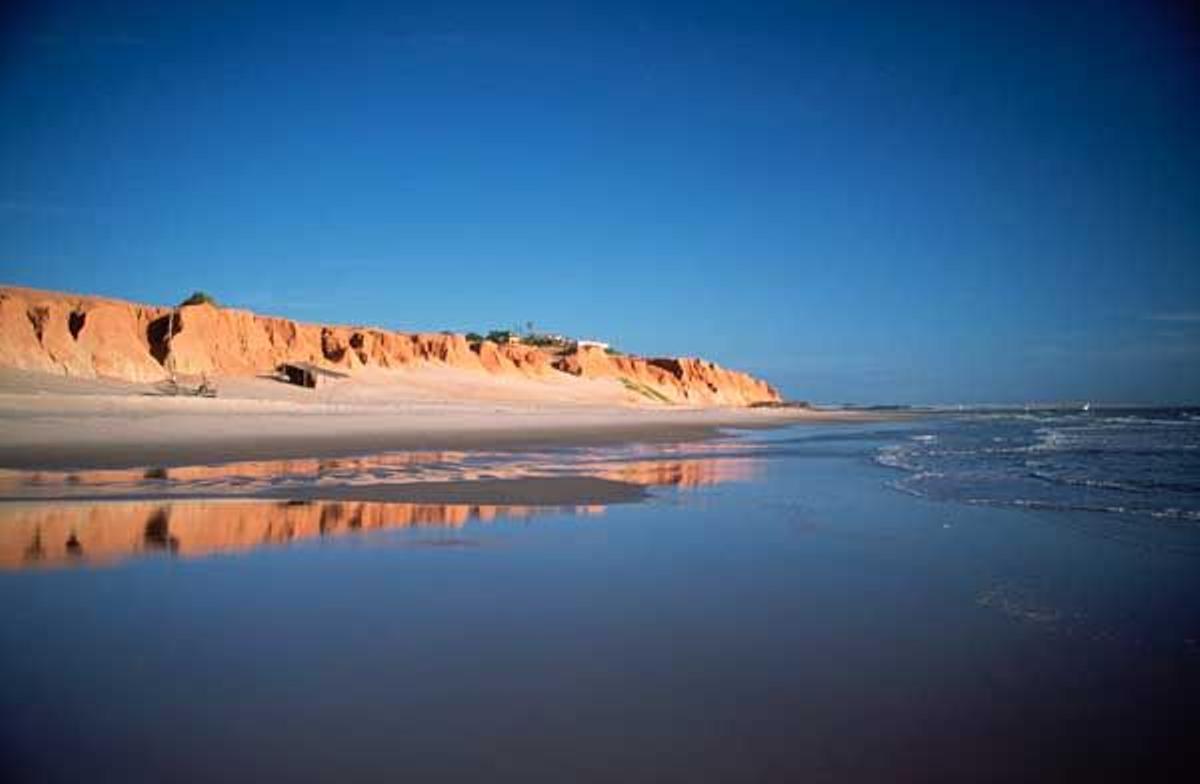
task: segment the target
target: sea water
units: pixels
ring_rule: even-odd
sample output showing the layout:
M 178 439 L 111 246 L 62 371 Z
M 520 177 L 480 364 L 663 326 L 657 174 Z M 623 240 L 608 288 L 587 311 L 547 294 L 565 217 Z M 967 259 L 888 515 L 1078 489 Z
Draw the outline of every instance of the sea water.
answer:
M 1114 408 L 1085 411 L 985 411 L 934 420 L 925 428 L 918 427 L 901 440 L 879 448 L 877 462 L 903 470 L 908 475 L 894 481 L 893 487 L 922 496 L 971 503 L 1099 512 L 1200 524 L 1200 408 Z
M 1200 703 L 1200 565 L 1194 411 L 950 413 L 888 423 L 800 426 L 691 444 L 368 461 L 373 476 L 381 465 L 433 466 L 440 478 L 464 463 L 486 475 L 621 474 L 651 487 L 646 502 L 570 508 L 440 505 L 347 506 L 324 502 L 76 499 L 0 504 L 0 536 L 7 554 L 0 576 L 0 754 L 7 781 L 229 781 L 919 781 L 1128 780 L 1156 770 L 1182 779 L 1194 764 L 1192 720 Z

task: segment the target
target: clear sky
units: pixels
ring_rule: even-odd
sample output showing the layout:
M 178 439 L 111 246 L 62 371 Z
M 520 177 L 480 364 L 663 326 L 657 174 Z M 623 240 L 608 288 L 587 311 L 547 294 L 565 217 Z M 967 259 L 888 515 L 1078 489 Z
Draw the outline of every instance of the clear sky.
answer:
M 0 281 L 168 303 L 202 288 L 228 303 L 297 318 L 409 329 L 483 329 L 533 321 L 539 328 L 610 340 L 633 352 L 696 354 L 764 374 L 793 396 L 824 401 L 1200 400 L 1200 21 L 1186 2 L 716 3 L 479 4 L 9 1 L 0 17 Z

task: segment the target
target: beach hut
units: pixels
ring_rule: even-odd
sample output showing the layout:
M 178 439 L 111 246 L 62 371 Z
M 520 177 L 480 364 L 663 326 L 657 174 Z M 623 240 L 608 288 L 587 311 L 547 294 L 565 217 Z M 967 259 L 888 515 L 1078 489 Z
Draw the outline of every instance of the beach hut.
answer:
M 295 385 L 312 389 L 316 388 L 319 381 L 346 378 L 345 374 L 339 373 L 308 363 L 282 363 L 277 368 L 282 380 Z
M 317 379 L 316 375 L 309 367 L 298 364 L 282 363 L 278 369 L 282 376 L 290 383 L 299 386 L 309 388 L 316 388 L 317 384 Z

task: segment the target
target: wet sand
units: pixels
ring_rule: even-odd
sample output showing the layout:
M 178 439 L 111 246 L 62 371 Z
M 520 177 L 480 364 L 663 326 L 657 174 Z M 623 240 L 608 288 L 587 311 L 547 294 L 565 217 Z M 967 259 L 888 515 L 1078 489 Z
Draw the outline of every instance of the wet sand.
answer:
M 935 502 L 894 490 L 896 471 L 869 459 L 885 446 L 908 443 L 925 428 L 799 428 L 740 451 L 721 440 L 623 449 L 571 450 L 595 476 L 653 485 L 644 503 L 550 506 L 226 499 L 0 503 L 0 667 L 6 675 L 0 715 L 8 778 L 33 781 L 393 780 L 646 781 L 1129 781 L 1150 770 L 1190 771 L 1188 724 L 1160 718 L 1194 715 L 1198 699 L 1197 550 L 1191 528 L 1115 520 L 1109 516 Z M 149 481 L 184 488 L 274 482 L 281 472 L 300 485 L 408 470 L 401 459 L 171 469 Z M 453 455 L 414 456 L 421 470 L 442 471 Z M 87 475 L 79 486 L 125 485 L 125 475 Z M 482 458 L 470 454 L 457 462 L 476 472 Z
M 567 476 L 445 481 L 421 481 L 356 485 L 293 486 L 247 492 L 203 491 L 162 492 L 147 488 L 121 492 L 67 492 L 0 496 L 0 506 L 11 503 L 110 502 L 132 501 L 239 500 L 351 501 L 384 503 L 517 505 L 550 506 L 626 503 L 644 500 L 646 484 L 583 475 Z
M 550 506 L 607 504 L 639 501 L 646 497 L 645 487 L 633 483 L 586 476 L 566 476 L 517 479 L 472 480 L 466 481 L 396 483 L 329 487 L 289 488 L 265 493 L 260 497 L 298 500 L 329 500 L 392 503 Z

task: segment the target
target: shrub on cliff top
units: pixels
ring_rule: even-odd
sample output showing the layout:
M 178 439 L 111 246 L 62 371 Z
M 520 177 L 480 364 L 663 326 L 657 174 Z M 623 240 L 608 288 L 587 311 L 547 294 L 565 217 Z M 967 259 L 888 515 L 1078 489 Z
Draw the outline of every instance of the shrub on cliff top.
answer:
M 180 308 L 193 305 L 208 304 L 217 307 L 218 303 L 214 297 L 203 291 L 195 291 L 192 295 L 179 304 Z

